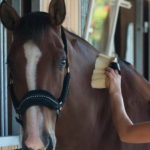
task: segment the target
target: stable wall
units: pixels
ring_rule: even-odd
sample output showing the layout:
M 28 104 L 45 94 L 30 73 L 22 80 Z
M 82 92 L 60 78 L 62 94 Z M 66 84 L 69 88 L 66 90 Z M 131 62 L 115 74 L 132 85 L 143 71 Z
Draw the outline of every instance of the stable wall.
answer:
M 77 34 L 80 34 L 80 21 L 79 17 L 80 11 L 80 5 L 79 0 L 65 0 L 66 4 L 67 11 L 67 15 L 64 23 L 63 26 L 67 28 L 68 30 L 73 32 Z M 42 11 L 43 11 L 47 12 L 48 10 L 49 4 L 51 0 L 44 0 L 42 3 L 42 9 L 41 7 Z

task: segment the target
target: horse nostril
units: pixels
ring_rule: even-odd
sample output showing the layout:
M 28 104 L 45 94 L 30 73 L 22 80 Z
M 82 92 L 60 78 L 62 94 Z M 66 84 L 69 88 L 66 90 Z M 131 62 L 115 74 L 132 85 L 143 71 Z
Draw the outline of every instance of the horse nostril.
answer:
M 46 150 L 46 149 L 43 143 L 40 138 L 36 137 L 29 137 L 25 140 L 24 145 L 24 149 L 27 150 Z
M 46 149 L 47 150 L 53 150 L 53 145 L 52 138 L 49 136 L 47 140 Z

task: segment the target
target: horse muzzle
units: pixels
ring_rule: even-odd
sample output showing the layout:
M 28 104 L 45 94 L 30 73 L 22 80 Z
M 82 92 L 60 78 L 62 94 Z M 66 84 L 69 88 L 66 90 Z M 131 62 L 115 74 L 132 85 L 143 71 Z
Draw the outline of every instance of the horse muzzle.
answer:
M 46 137 L 41 137 L 43 138 L 39 141 L 38 139 L 37 141 L 34 139 L 28 139 L 28 138 L 24 141 L 23 142 L 23 148 L 19 149 L 22 150 L 33 150 L 31 149 L 36 150 L 54 150 L 54 148 L 56 144 L 55 141 L 54 143 L 51 137 L 52 136 L 44 136 Z M 42 142 L 42 146 L 41 144 Z

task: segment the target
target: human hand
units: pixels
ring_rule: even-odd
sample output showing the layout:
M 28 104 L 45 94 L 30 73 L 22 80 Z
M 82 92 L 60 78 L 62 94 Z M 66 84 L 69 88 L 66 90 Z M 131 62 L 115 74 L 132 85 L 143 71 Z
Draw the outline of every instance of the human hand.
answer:
M 109 90 L 109 93 L 112 94 L 121 93 L 121 77 L 118 72 L 117 70 L 113 70 L 113 69 L 109 67 L 105 69 L 105 74 L 107 78 L 106 79 L 106 85 Z

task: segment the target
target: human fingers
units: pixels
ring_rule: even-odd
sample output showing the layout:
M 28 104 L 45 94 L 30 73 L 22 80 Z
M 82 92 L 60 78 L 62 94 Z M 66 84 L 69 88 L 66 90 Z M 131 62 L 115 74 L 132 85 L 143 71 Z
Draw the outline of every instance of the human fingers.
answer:
M 105 70 L 105 71 L 111 73 L 114 77 L 116 75 L 115 70 L 109 67 L 108 66 Z
M 112 80 L 113 79 L 115 78 L 113 73 L 111 71 L 107 70 L 106 69 L 105 74 L 108 78 Z
M 119 75 L 120 77 L 120 74 L 118 70 L 116 69 L 112 69 L 111 67 L 107 67 L 105 70 L 111 73 L 113 73 L 111 74 L 115 77 Z

